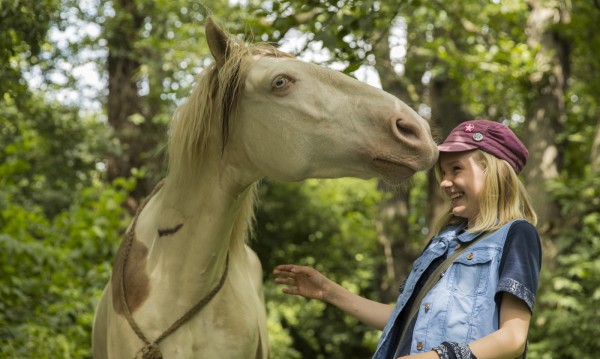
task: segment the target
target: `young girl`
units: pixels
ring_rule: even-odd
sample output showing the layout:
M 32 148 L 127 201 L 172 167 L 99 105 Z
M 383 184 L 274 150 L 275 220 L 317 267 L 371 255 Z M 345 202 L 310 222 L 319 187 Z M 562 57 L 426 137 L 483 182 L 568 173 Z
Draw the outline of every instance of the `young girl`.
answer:
M 499 123 L 483 119 L 463 123 L 456 127 L 439 147 L 440 157 L 435 169 L 441 188 L 450 202 L 450 208 L 439 220 L 433 231 L 435 235 L 415 262 L 408 277 L 402 286 L 395 307 L 377 302 L 355 295 L 310 267 L 291 265 L 280 265 L 275 268 L 276 282 L 285 285 L 284 293 L 321 300 L 337 307 L 368 325 L 383 331 L 374 358 L 410 358 L 419 359 L 474 358 L 483 359 L 524 357 L 530 320 L 533 311 L 541 264 L 541 245 L 535 226 L 537 219 L 524 188 L 517 176 L 527 161 L 528 151 L 511 130 Z

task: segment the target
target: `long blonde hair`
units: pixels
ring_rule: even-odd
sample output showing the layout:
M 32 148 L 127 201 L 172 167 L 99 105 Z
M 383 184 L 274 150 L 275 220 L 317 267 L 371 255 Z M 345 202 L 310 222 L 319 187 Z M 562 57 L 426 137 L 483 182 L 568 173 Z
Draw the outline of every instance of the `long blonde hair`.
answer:
M 494 231 L 510 221 L 518 219 L 524 219 L 535 225 L 537 224 L 537 215 L 531 204 L 526 190 L 513 168 L 504 160 L 481 150 L 476 150 L 479 157 L 479 163 L 484 171 L 484 181 L 483 190 L 480 200 L 480 210 L 474 227 L 467 230 L 472 233 L 483 231 Z M 436 235 L 446 226 L 463 222 L 465 218 L 454 216 L 450 205 L 435 222 L 432 233 Z M 442 175 L 439 159 L 434 170 L 439 184 L 441 181 Z

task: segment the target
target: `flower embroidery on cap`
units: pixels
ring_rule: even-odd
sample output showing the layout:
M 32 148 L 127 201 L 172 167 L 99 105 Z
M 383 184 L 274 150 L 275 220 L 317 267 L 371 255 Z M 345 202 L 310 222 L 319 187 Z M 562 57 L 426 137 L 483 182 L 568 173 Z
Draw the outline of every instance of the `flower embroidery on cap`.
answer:
M 465 132 L 469 133 L 473 132 L 473 131 L 475 128 L 475 126 L 471 123 L 469 123 L 465 125 Z

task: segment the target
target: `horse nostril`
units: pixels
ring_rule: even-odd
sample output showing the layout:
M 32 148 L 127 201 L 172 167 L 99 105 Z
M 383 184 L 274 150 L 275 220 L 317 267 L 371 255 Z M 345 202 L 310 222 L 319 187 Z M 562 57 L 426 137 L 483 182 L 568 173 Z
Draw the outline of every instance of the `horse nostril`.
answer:
M 396 127 L 400 134 L 401 134 L 407 137 L 418 138 L 418 135 L 416 131 L 410 126 L 406 124 L 400 119 L 399 118 L 396 122 Z

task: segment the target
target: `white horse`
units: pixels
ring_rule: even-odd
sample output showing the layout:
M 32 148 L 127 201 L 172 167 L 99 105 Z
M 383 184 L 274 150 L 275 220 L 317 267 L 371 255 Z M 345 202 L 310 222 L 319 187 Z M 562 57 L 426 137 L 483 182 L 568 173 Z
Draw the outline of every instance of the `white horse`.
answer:
M 267 45 L 247 45 L 231 36 L 210 18 L 206 21 L 206 38 L 215 61 L 200 77 L 189 98 L 177 109 L 172 122 L 169 146 L 169 174 L 140 207 L 117 256 L 111 280 L 106 287 L 96 312 L 93 336 L 93 354 L 96 359 L 159 358 L 161 351 L 164 358 L 268 358 L 269 350 L 260 263 L 257 257 L 245 244 L 251 226 L 256 183 L 265 176 L 281 181 L 300 181 L 307 178 L 379 177 L 390 183 L 400 183 L 417 171 L 430 168 L 436 160 L 438 153 L 427 122 L 394 96 L 335 71 L 300 61 Z

